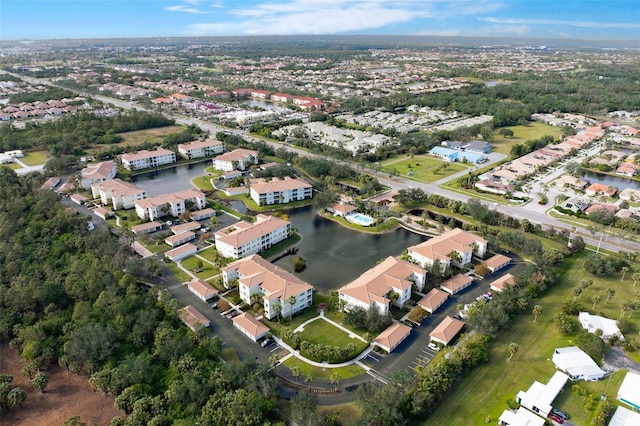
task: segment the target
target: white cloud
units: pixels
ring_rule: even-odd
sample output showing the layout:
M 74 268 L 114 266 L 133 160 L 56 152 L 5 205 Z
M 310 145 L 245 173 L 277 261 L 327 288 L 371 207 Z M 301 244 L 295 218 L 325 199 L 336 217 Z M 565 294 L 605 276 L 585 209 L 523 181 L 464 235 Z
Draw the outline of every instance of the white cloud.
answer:
M 175 5 L 173 6 L 169 6 L 165 8 L 165 10 L 175 12 L 183 12 L 193 14 L 202 14 L 207 13 L 197 8 L 184 5 Z
M 222 1 L 216 1 L 190 0 L 181 0 L 185 4 L 169 6 L 165 8 L 165 10 L 175 12 L 181 12 L 193 14 L 207 14 L 211 12 L 203 10 L 200 6 L 204 5 L 208 7 L 217 8 L 223 8 Z
M 482 20 L 487 22 L 500 24 L 533 25 L 560 25 L 587 28 L 606 28 L 629 29 L 640 28 L 640 23 L 634 23 L 610 22 L 586 21 L 554 20 L 552 19 L 527 19 L 505 18 L 494 18 L 491 17 L 487 18 L 479 18 Z
M 499 36 L 514 37 L 521 37 L 530 33 L 530 28 L 526 26 L 511 25 L 507 26 L 497 25 L 493 25 L 469 30 L 453 29 L 424 30 L 417 34 L 418 35 L 438 36 L 447 37 L 457 36 L 474 37 L 495 37 Z

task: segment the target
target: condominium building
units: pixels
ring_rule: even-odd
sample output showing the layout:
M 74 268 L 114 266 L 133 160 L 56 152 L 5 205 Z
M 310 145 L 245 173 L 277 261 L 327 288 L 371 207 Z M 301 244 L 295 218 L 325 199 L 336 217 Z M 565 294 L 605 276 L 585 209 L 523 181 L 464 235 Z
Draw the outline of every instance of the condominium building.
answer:
M 268 181 L 264 179 L 250 179 L 250 195 L 254 202 L 259 205 L 284 204 L 291 202 L 312 198 L 313 194 L 312 189 L 312 185 L 301 179 L 286 177 L 283 179 L 273 179 Z
M 223 171 L 244 170 L 248 168 L 252 164 L 258 164 L 258 151 L 240 148 L 220 155 L 213 160 L 213 165 L 214 169 Z
M 203 192 L 195 189 L 186 190 L 158 196 L 138 201 L 135 204 L 136 212 L 140 218 L 144 219 L 153 220 L 157 218 L 170 215 L 174 217 L 177 217 L 184 213 L 192 207 L 198 209 L 203 209 L 206 205 L 206 200 Z
M 81 177 L 80 184 L 82 188 L 89 189 L 93 184 L 115 178 L 117 171 L 117 166 L 115 162 L 111 161 L 102 162 L 93 164 L 88 164 L 85 168 L 81 170 Z
M 174 163 L 176 162 L 176 155 L 173 151 L 162 148 L 158 148 L 152 151 L 142 150 L 136 153 L 131 153 L 121 154 L 119 157 L 122 163 L 123 167 L 131 171 L 160 166 L 162 165 Z
M 178 152 L 183 158 L 190 159 L 199 158 L 213 155 L 223 153 L 225 149 L 223 142 L 213 139 L 209 139 L 202 141 L 195 141 L 188 143 L 178 145 Z
M 237 259 L 254 254 L 266 249 L 291 236 L 291 222 L 275 217 L 262 214 L 257 214 L 255 223 L 251 223 L 242 221 L 222 229 L 214 234 L 215 238 L 216 247 L 219 253 L 224 257 Z
M 131 183 L 123 181 L 117 178 L 109 180 L 91 185 L 92 194 L 94 198 L 100 198 L 101 204 L 106 205 L 111 204 L 114 210 L 134 208 L 136 202 L 146 198 L 146 191 Z
M 439 236 L 417 245 L 408 248 L 408 254 L 411 260 L 423 267 L 430 267 L 437 259 L 444 269 L 452 264 L 459 267 L 470 263 L 474 254 L 479 257 L 483 257 L 486 252 L 488 242 L 484 239 L 472 233 L 459 229 L 454 229 Z

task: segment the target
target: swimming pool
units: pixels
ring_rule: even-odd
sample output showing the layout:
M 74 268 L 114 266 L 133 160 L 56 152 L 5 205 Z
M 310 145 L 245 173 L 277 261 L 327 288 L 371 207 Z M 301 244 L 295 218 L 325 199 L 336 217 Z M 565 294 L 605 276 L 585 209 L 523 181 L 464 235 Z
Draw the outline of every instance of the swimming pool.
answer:
M 365 215 L 360 213 L 357 213 L 350 215 L 346 218 L 351 222 L 362 226 L 370 226 L 374 224 L 375 220 L 375 219 L 367 215 Z

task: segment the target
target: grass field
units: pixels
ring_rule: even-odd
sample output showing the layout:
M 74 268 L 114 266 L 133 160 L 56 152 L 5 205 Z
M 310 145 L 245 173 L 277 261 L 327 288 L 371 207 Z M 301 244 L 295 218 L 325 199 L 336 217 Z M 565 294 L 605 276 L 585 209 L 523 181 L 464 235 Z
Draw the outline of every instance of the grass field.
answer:
M 187 274 L 181 269 L 173 262 L 171 262 L 167 264 L 168 268 L 176 278 L 177 279 L 182 283 L 186 282 L 191 281 L 191 277 Z
M 43 164 L 47 162 L 49 155 L 49 151 L 34 151 L 30 152 L 25 152 L 23 158 L 19 159 L 28 166 L 35 166 Z
M 206 279 L 214 276 L 220 273 L 220 269 L 214 266 L 207 262 L 202 260 L 195 256 L 190 256 L 182 261 L 182 265 L 187 269 L 193 273 L 199 278 Z M 197 272 L 194 272 L 194 269 L 196 269 L 199 263 L 202 263 L 201 271 Z
M 318 319 L 304 326 L 304 331 L 296 333 L 300 336 L 300 338 L 314 344 L 329 344 L 335 346 L 345 347 L 350 343 L 354 343 L 358 345 L 366 346 L 366 343 L 356 338 L 352 338 L 345 332 L 334 326 L 328 322 L 321 319 Z
M 510 150 L 513 145 L 522 143 L 528 140 L 537 139 L 549 134 L 555 138 L 559 138 L 562 132 L 562 128 L 552 126 L 538 122 L 532 122 L 525 126 L 523 125 L 504 127 L 512 130 L 514 132 L 514 136 L 510 138 L 504 138 L 498 133 L 501 128 L 495 128 L 493 146 L 493 151 L 509 155 Z
M 491 424 L 495 424 L 502 411 L 507 408 L 506 400 L 514 399 L 518 391 L 527 389 L 534 381 L 547 382 L 555 370 L 551 358 L 554 348 L 575 345 L 575 335 L 563 336 L 558 332 L 553 319 L 554 315 L 561 310 L 562 303 L 585 276 L 583 264 L 588 255 L 582 254 L 563 263 L 560 282 L 534 303 L 542 307 L 542 312 L 535 323 L 531 314 L 523 314 L 516 318 L 512 327 L 491 342 L 490 359 L 488 363 L 477 368 L 455 386 L 454 390 L 423 425 L 475 425 L 484 424 L 486 416 L 490 416 Z M 588 275 L 595 283 L 586 289 L 581 297 L 585 309 L 617 319 L 620 315 L 619 303 L 632 289 L 632 280 L 629 274 L 624 282 L 617 276 L 602 279 Z M 567 384 L 564 392 L 554 405 L 571 414 L 573 425 L 588 425 L 596 405 L 589 412 L 583 408 L 583 398 L 576 395 Z M 598 396 L 606 391 L 609 396 L 614 396 L 624 373 L 616 373 L 610 381 L 576 383 Z M 519 350 L 509 362 L 507 347 L 512 342 L 519 344 Z M 592 311 L 591 296 L 599 294 L 603 301 Z M 606 304 L 606 288 L 613 288 L 617 293 Z M 632 333 L 637 333 L 640 323 L 639 319 L 630 318 L 634 322 Z M 615 397 L 608 400 L 615 403 Z
M 110 147 L 116 146 L 121 147 L 132 146 L 139 145 L 146 142 L 159 144 L 163 139 L 165 137 L 172 134 L 179 133 L 183 128 L 183 126 L 164 126 L 166 127 L 155 128 L 129 132 L 117 134 L 123 138 L 123 140 L 116 144 L 108 145 L 94 144 L 86 151 L 92 153 L 98 152 Z
M 412 158 L 404 157 L 391 159 L 381 163 L 385 172 L 389 171 L 390 169 L 395 168 L 401 177 L 428 183 L 434 182 L 447 177 L 458 172 L 466 170 L 472 166 L 461 163 L 448 163 L 432 157 L 422 156 L 416 156 Z M 435 173 L 435 169 L 445 164 L 447 168 L 443 170 Z
M 211 183 L 211 176 L 200 176 L 192 179 L 191 182 L 197 186 L 197 187 L 203 191 L 213 191 L 214 189 L 213 185 Z
M 303 382 L 305 376 L 310 375 L 315 379 L 325 380 L 329 380 L 332 374 L 336 373 L 341 381 L 348 378 L 357 376 L 364 373 L 364 369 L 356 365 L 352 365 L 338 368 L 321 368 L 310 365 L 294 357 L 291 357 L 282 364 L 291 369 L 298 365 L 301 371 L 300 381 Z

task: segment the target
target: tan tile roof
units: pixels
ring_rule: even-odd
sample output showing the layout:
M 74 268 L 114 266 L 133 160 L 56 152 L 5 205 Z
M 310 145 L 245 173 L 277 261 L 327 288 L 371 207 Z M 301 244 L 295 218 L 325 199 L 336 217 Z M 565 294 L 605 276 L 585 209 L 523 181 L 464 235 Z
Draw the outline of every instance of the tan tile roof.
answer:
M 178 145 L 178 149 L 189 150 L 204 148 L 215 146 L 223 145 L 223 142 L 213 139 L 208 139 L 203 141 L 195 141 L 188 143 Z
M 507 285 L 514 285 L 515 283 L 515 278 L 512 274 L 508 273 L 490 283 L 491 287 L 500 291 L 504 290 L 504 286 Z
M 189 222 L 187 223 L 181 224 L 174 226 L 170 228 L 172 232 L 176 235 L 177 235 L 184 232 L 191 231 L 195 230 L 200 228 L 201 226 L 199 222 Z
M 350 204 L 347 204 L 339 202 L 340 203 L 335 203 L 330 206 L 329 205 L 329 209 L 346 214 L 355 210 L 356 210 L 356 207 Z
M 197 217 L 207 215 L 215 215 L 215 209 L 211 208 L 206 208 L 204 209 L 192 212 L 191 215 L 193 217 Z
M 71 200 L 77 202 L 84 202 L 89 200 L 90 199 L 86 196 L 80 193 L 75 193 L 77 194 L 72 194 L 70 197 Z
M 402 289 L 411 288 L 412 282 L 407 279 L 412 273 L 423 274 L 423 269 L 411 263 L 389 256 L 381 263 L 372 268 L 350 283 L 338 289 L 339 292 L 361 301 L 369 306 L 375 302 L 386 304 L 389 300 L 386 296 L 393 288 Z
M 150 229 L 155 229 L 162 226 L 161 222 L 153 221 L 151 222 L 145 223 L 138 225 L 135 226 L 131 228 L 132 232 L 137 233 L 146 231 Z
M 232 318 L 233 323 L 249 333 L 255 340 L 269 331 L 268 327 L 263 324 L 251 315 L 247 313 L 242 314 Z
M 264 235 L 266 235 L 286 225 L 291 222 L 275 217 L 262 214 L 257 214 L 255 223 L 250 223 L 242 221 L 222 229 L 214 233 L 216 242 L 220 241 L 233 247 L 238 248 Z
M 303 281 L 289 272 L 277 266 L 272 264 L 258 255 L 252 255 L 233 262 L 223 269 L 227 271 L 237 270 L 242 277 L 239 282 L 249 287 L 260 285 L 266 293 L 264 297 L 268 300 L 272 300 L 278 298 L 285 301 L 291 296 L 297 296 L 303 292 L 313 288 L 311 285 Z
M 464 253 L 471 249 L 474 242 L 486 243 L 487 241 L 481 237 L 458 228 L 456 228 L 441 235 L 433 238 L 427 241 L 408 248 L 412 251 L 432 260 L 439 260 L 448 262 L 450 260 L 448 255 L 454 250 Z
M 135 204 L 143 208 L 152 208 L 161 206 L 165 204 L 175 204 L 186 200 L 205 197 L 203 192 L 192 188 L 189 189 L 168 194 L 165 194 L 149 198 L 137 201 Z
M 165 256 L 169 258 L 173 257 L 173 258 L 182 256 L 184 254 L 193 252 L 193 253 L 197 252 L 197 246 L 191 243 L 188 243 L 181 246 L 171 250 L 169 250 L 165 252 Z
M 197 324 L 200 324 L 202 326 L 208 325 L 210 322 L 204 315 L 191 305 L 187 305 L 187 306 L 179 310 L 178 309 L 178 314 L 182 321 L 191 328 L 195 329 Z
M 81 174 L 84 179 L 106 179 L 113 171 L 116 167 L 115 162 L 111 161 L 100 162 L 100 163 L 86 165 L 88 166 L 81 170 Z
M 208 283 L 201 279 L 197 278 L 187 283 L 188 287 L 194 292 L 201 296 L 206 300 L 220 293 Z
M 484 261 L 485 265 L 491 269 L 495 269 L 500 267 L 507 263 L 511 263 L 511 258 L 507 256 L 501 254 L 497 254 Z
M 457 275 L 441 283 L 440 286 L 444 291 L 449 290 L 450 293 L 454 294 L 464 288 L 468 286 L 474 280 L 470 277 L 462 274 L 457 274 Z
M 449 295 L 447 292 L 434 288 L 433 287 L 417 304 L 431 312 L 435 311 L 441 305 L 448 299 Z
M 126 197 L 140 194 L 145 192 L 145 190 L 139 188 L 135 185 L 131 183 L 123 181 L 118 178 L 110 180 L 96 183 L 92 185 L 92 188 L 99 188 L 99 190 L 106 192 L 111 192 L 112 195 L 116 197 Z
M 433 339 L 441 342 L 446 345 L 461 331 L 465 324 L 464 322 L 453 318 L 451 316 L 447 316 L 446 318 L 442 320 L 430 334 Z
M 235 161 L 241 161 L 245 159 L 250 156 L 257 158 L 258 154 L 257 151 L 241 148 L 240 149 L 236 149 L 232 151 L 222 154 L 215 158 L 216 161 L 226 161 L 230 162 Z
M 172 246 L 179 244 L 183 242 L 189 241 L 195 238 L 195 233 L 194 233 L 190 231 L 186 231 L 179 234 L 168 236 L 165 240 L 166 243 Z
M 162 148 L 158 148 L 158 149 L 151 151 L 146 150 L 142 150 L 136 153 L 131 153 L 121 154 L 120 158 L 125 161 L 131 162 L 142 159 L 147 159 L 159 156 L 174 154 L 174 152 L 170 150 Z
M 270 181 L 263 179 L 250 179 L 250 185 L 251 189 L 259 194 L 262 194 L 272 192 L 279 192 L 302 188 L 310 188 L 313 186 L 301 179 L 286 177 L 283 179 L 273 179 Z
M 374 341 L 384 348 L 391 350 L 397 346 L 401 342 L 409 335 L 411 331 L 411 327 L 398 322 L 394 322 L 385 330 L 379 335 L 377 337 Z

